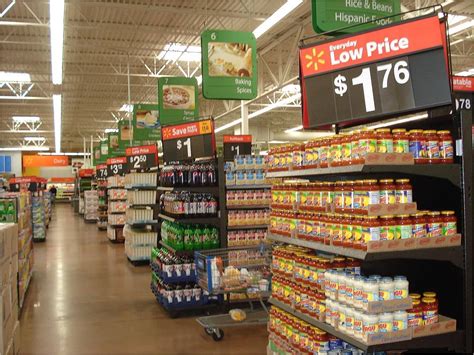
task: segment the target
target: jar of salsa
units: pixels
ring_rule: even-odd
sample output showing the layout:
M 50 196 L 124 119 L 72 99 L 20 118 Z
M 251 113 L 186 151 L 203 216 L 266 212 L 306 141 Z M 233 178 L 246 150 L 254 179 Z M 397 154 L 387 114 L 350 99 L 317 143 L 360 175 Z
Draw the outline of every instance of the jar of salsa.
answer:
M 322 168 L 328 168 L 330 150 L 330 146 L 329 144 L 330 140 L 328 138 L 324 138 L 320 141 L 318 149 L 319 163 L 319 167 Z
M 377 152 L 380 153 L 393 153 L 393 137 L 389 128 L 382 128 L 376 130 L 377 140 Z
M 304 154 L 305 148 L 304 149 L 304 144 L 294 144 L 292 148 L 292 164 L 291 164 L 293 168 L 300 169 L 303 167 Z
M 380 187 L 376 179 L 368 179 L 363 181 L 363 185 L 360 187 L 363 192 L 362 199 L 361 212 L 365 212 L 369 205 L 378 204 L 382 202 L 380 200 L 381 196 L 380 191 Z
M 425 137 L 422 130 L 410 130 L 409 135 L 409 150 L 412 154 L 414 158 L 415 163 L 420 164 L 427 164 L 426 155 L 426 148 Z
M 343 206 L 343 211 L 353 213 L 352 207 L 355 190 L 355 181 L 346 181 L 346 183 L 343 190 L 343 201 L 344 199 Z
M 342 245 L 343 235 L 343 227 L 342 223 L 343 221 L 343 215 L 339 214 L 334 214 L 334 222 L 332 232 L 332 244 L 338 246 Z
M 442 235 L 442 218 L 440 214 L 440 212 L 429 212 L 428 215 L 427 220 L 427 236 L 430 237 L 438 237 Z
M 408 322 L 408 326 L 411 327 L 417 327 L 423 325 L 423 310 L 420 299 L 413 299 L 412 302 L 412 308 L 408 310 L 407 309 Z
M 436 164 L 440 163 L 439 139 L 439 137 L 435 130 L 427 130 L 425 131 L 424 131 L 426 146 L 426 154 L 427 152 L 426 158 L 428 159 L 428 163 L 432 164 Z
M 380 219 L 380 240 L 391 240 L 395 239 L 395 229 L 396 223 L 395 216 L 391 215 L 387 215 L 385 216 L 381 216 Z
M 351 163 L 352 151 L 352 136 L 349 134 L 342 134 L 340 139 L 341 145 L 341 165 L 350 165 Z
M 303 165 L 305 168 L 314 167 L 317 165 L 314 162 L 314 151 L 315 141 L 310 141 L 304 145 L 304 150 Z
M 351 152 L 351 164 L 363 164 L 363 161 L 360 160 L 359 153 L 359 146 L 360 130 L 359 130 L 352 133 L 351 138 L 352 149 Z
M 365 157 L 370 153 L 374 153 L 377 152 L 377 136 L 375 131 L 371 130 L 362 130 L 359 136 L 359 146 L 358 153 L 361 164 L 365 161 Z
M 353 220 L 350 214 L 345 214 L 343 220 L 342 224 L 343 228 L 343 235 L 342 246 L 350 248 L 354 247 L 353 246 L 353 232 L 352 234 L 353 227 L 353 223 L 352 225 Z
M 351 208 L 352 212 L 358 214 L 363 212 L 362 204 L 363 196 L 365 192 L 363 189 L 364 181 L 362 180 L 355 180 L 354 183 L 353 189 L 352 204 Z
M 395 239 L 407 239 L 412 238 L 412 221 L 410 216 L 408 215 L 400 215 L 396 218 L 395 235 Z
M 454 211 L 441 211 L 442 225 L 442 235 L 445 236 L 453 235 L 457 233 L 457 219 Z
M 336 212 L 340 212 L 343 210 L 344 202 L 344 196 L 345 182 L 343 181 L 338 181 L 335 183 L 334 190 L 334 208 Z
M 341 137 L 336 135 L 336 136 L 332 137 L 330 145 L 329 161 L 329 165 L 332 166 L 339 166 L 341 165 L 342 157 L 342 150 Z
M 409 137 L 407 132 L 406 129 L 394 129 L 393 131 L 392 129 L 393 141 L 393 151 L 396 153 L 409 153 Z
M 395 197 L 396 203 L 411 203 L 413 202 L 412 193 L 412 186 L 409 179 L 398 179 L 394 182 L 396 182 Z
M 362 237 L 363 243 L 366 247 L 367 243 L 368 243 L 372 241 L 376 241 L 380 240 L 380 222 L 377 216 L 364 216 L 362 220 Z
M 454 159 L 454 155 L 453 140 L 450 131 L 446 130 L 442 130 L 437 132 L 439 139 L 439 145 L 440 163 L 453 163 Z
M 380 203 L 383 204 L 395 204 L 396 200 L 395 196 L 395 192 L 396 186 L 393 179 L 383 179 L 379 181 L 380 191 Z
M 412 218 L 412 234 L 413 238 L 423 238 L 427 237 L 426 222 L 427 224 L 425 214 L 424 212 L 417 212 L 411 216 Z
M 423 324 L 426 325 L 434 324 L 438 322 L 438 303 L 436 299 L 435 298 L 423 297 L 421 301 L 422 303 L 423 320 Z
M 353 237 L 352 246 L 353 248 L 360 249 L 362 246 L 362 217 L 357 215 L 352 219 L 352 233 Z

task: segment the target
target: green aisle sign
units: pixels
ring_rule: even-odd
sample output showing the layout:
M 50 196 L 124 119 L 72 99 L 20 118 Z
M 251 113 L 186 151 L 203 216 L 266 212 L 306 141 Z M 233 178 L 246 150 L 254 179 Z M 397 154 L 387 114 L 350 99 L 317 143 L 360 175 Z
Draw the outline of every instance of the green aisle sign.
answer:
M 109 153 L 108 144 L 108 140 L 106 140 L 100 143 L 101 157 L 101 161 L 105 161 L 108 157 L 108 151 Z
M 119 136 L 118 132 L 107 133 L 108 150 L 109 154 L 108 155 L 109 157 L 113 157 L 120 156 L 118 151 L 119 149 Z
M 198 101 L 198 95 L 197 82 L 196 78 L 178 77 L 163 77 L 158 79 L 158 92 L 159 114 L 159 119 L 162 126 L 184 123 L 193 121 L 199 116 Z
M 203 96 L 208 99 L 224 99 L 247 100 L 254 99 L 257 95 L 257 78 L 256 39 L 252 32 L 242 32 L 223 30 L 207 30 L 201 34 L 202 72 L 202 88 Z
M 119 125 L 119 131 L 121 134 L 121 139 L 126 140 L 131 136 L 135 142 L 152 141 L 159 141 L 161 138 L 161 130 L 159 118 L 159 106 L 151 104 L 137 104 L 133 106 L 133 112 L 132 127 L 129 127 L 128 120 L 126 120 L 122 127 Z
M 343 27 L 357 24 L 400 13 L 401 9 L 400 4 L 400 0 L 312 0 L 312 17 L 313 29 L 318 33 L 337 30 Z M 379 26 L 389 24 L 398 21 L 399 17 L 393 17 L 354 27 L 339 31 L 339 33 L 353 33 Z
M 101 151 L 100 146 L 98 147 L 94 147 L 93 152 L 93 165 L 95 166 L 101 162 Z

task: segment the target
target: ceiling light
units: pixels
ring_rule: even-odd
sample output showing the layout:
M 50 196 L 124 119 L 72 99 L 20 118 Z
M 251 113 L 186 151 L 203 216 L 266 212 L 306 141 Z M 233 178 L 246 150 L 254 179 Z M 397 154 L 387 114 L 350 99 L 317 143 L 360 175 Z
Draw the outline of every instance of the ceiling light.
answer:
M 132 112 L 133 110 L 133 105 L 125 104 L 123 104 L 119 110 L 121 112 Z
M 51 53 L 52 79 L 53 84 L 58 85 L 62 84 L 63 68 L 63 52 L 64 30 L 64 0 L 50 0 L 50 31 Z
M 440 4 L 441 6 L 445 6 L 449 5 L 455 1 L 456 0 L 447 0 Z
M 18 147 L 14 147 L 0 148 L 0 151 L 48 151 L 49 149 L 49 147 L 45 147 L 29 146 L 20 146 Z
M 448 25 L 451 26 L 455 25 L 455 24 L 460 22 L 468 18 L 466 16 L 458 15 L 448 14 Z
M 61 118 L 62 120 L 61 113 L 61 95 L 59 95 L 55 94 L 54 96 L 53 94 L 53 108 L 54 126 L 55 148 L 56 153 L 59 153 L 61 150 Z
M 428 114 L 424 114 L 418 115 L 405 118 L 397 119 L 396 120 L 378 124 L 371 126 L 369 126 L 370 129 L 374 129 L 392 126 L 400 124 L 419 120 L 424 119 L 428 117 Z
M 289 141 L 276 140 L 272 140 L 267 143 L 272 144 L 282 144 L 289 143 Z
M 303 129 L 303 126 L 301 125 L 294 127 L 286 130 L 283 132 L 288 133 L 289 133 L 301 130 Z
M 287 0 L 286 2 L 261 24 L 252 32 L 257 39 L 261 36 L 295 9 L 304 2 L 301 0 Z
M 118 131 L 118 129 L 110 128 L 108 128 L 104 130 L 104 133 L 117 133 Z
M 201 62 L 201 47 L 193 45 L 186 45 L 178 43 L 169 43 L 164 46 L 164 50 L 161 51 L 158 55 L 158 59 L 162 60 L 166 60 L 175 62 L 176 60 L 188 62 Z
M 31 78 L 30 74 L 26 73 L 16 72 L 10 72 L 0 71 L 0 82 L 5 83 L 31 83 Z
M 24 140 L 27 141 L 42 142 L 46 141 L 46 138 L 44 137 L 24 137 Z
M 12 120 L 16 123 L 36 123 L 40 121 L 40 117 L 38 116 L 12 116 Z
M 474 26 L 474 20 L 469 20 L 471 21 L 464 22 L 449 29 L 448 31 L 448 35 L 450 35 L 450 36 L 460 32 L 473 26 Z

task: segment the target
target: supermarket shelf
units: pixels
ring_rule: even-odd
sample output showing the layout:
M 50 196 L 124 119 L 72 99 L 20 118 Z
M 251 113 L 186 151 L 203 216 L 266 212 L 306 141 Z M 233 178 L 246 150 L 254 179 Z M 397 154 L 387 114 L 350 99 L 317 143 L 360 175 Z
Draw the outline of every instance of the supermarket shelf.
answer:
M 461 166 L 458 164 L 417 164 L 413 165 L 353 165 L 337 167 L 319 168 L 296 170 L 288 171 L 270 172 L 266 173 L 268 178 L 280 178 L 299 177 L 301 178 L 314 176 L 359 173 L 398 173 L 420 175 L 438 178 L 446 179 L 452 182 L 454 185 L 459 187 L 461 182 Z
M 227 230 L 240 230 L 257 229 L 267 229 L 268 227 L 268 225 L 266 224 L 264 225 L 243 225 L 229 226 L 228 225 Z
M 217 186 L 180 186 L 170 187 L 158 186 L 157 190 L 162 191 L 179 191 L 200 192 L 207 192 L 218 193 L 219 191 L 219 187 Z
M 215 225 L 220 223 L 220 218 L 218 217 L 173 217 L 166 214 L 162 212 L 163 213 L 159 213 L 159 218 L 172 222 L 186 223 L 199 224 L 210 224 Z
M 108 211 L 108 214 L 116 214 L 121 215 L 119 214 L 124 214 L 127 212 L 125 211 Z
M 270 209 L 270 205 L 268 204 L 266 205 L 244 205 L 226 206 L 227 211 L 228 210 L 244 210 L 263 209 Z
M 140 209 L 148 208 L 153 209 L 158 207 L 158 204 L 154 203 L 156 204 L 128 204 L 127 207 L 130 208 L 142 208 Z
M 399 350 L 432 349 L 455 349 L 457 341 L 459 340 L 461 332 L 456 332 L 410 339 L 412 340 L 374 345 L 368 345 L 355 338 L 350 336 L 346 333 L 340 331 L 328 324 L 308 316 L 293 309 L 289 306 L 271 297 L 268 301 L 273 305 L 312 325 L 319 328 L 368 353 L 380 351 L 393 350 Z
M 30 285 L 31 280 L 33 276 L 33 272 L 31 271 L 26 284 L 25 291 L 21 299 L 20 298 L 19 307 L 21 309 L 23 308 L 23 304 Z
M 115 201 L 127 201 L 127 198 L 116 199 L 108 198 L 109 203 L 110 202 Z
M 165 243 L 164 241 L 160 240 L 159 242 L 161 246 L 162 246 L 170 251 L 175 254 L 180 255 L 178 254 L 185 255 L 194 255 L 194 250 L 177 250 Z
M 130 190 L 142 190 L 147 191 L 152 190 L 157 190 L 157 186 L 145 185 L 127 185 L 126 184 L 125 189 Z
M 143 221 L 131 223 L 127 222 L 126 224 L 133 228 L 144 228 L 147 226 L 155 226 L 159 224 L 160 223 L 156 220 L 153 220 L 149 221 Z
M 372 252 L 368 252 L 361 250 L 335 246 L 293 238 L 267 233 L 267 240 L 300 246 L 311 249 L 358 259 L 362 260 L 371 261 L 394 259 L 410 259 L 433 260 L 448 261 L 459 267 L 463 267 L 463 255 L 462 246 L 456 246 L 432 248 L 420 249 L 411 249 L 396 251 Z
M 108 224 L 108 226 L 115 228 L 120 228 L 124 227 L 125 224 Z
M 228 190 L 233 190 L 252 189 L 268 189 L 272 187 L 272 185 L 270 184 L 257 184 L 255 185 L 238 185 L 226 186 L 225 188 Z M 270 177 L 268 172 L 266 176 Z

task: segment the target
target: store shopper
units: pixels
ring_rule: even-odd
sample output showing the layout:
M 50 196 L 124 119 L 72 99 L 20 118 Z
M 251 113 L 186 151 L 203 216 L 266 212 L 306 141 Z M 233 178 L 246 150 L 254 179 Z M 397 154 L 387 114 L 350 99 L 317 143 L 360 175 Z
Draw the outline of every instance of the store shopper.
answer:
M 49 192 L 50 192 L 52 196 L 51 195 L 52 199 L 52 203 L 54 203 L 56 198 L 57 190 L 55 186 L 54 185 L 50 188 Z

